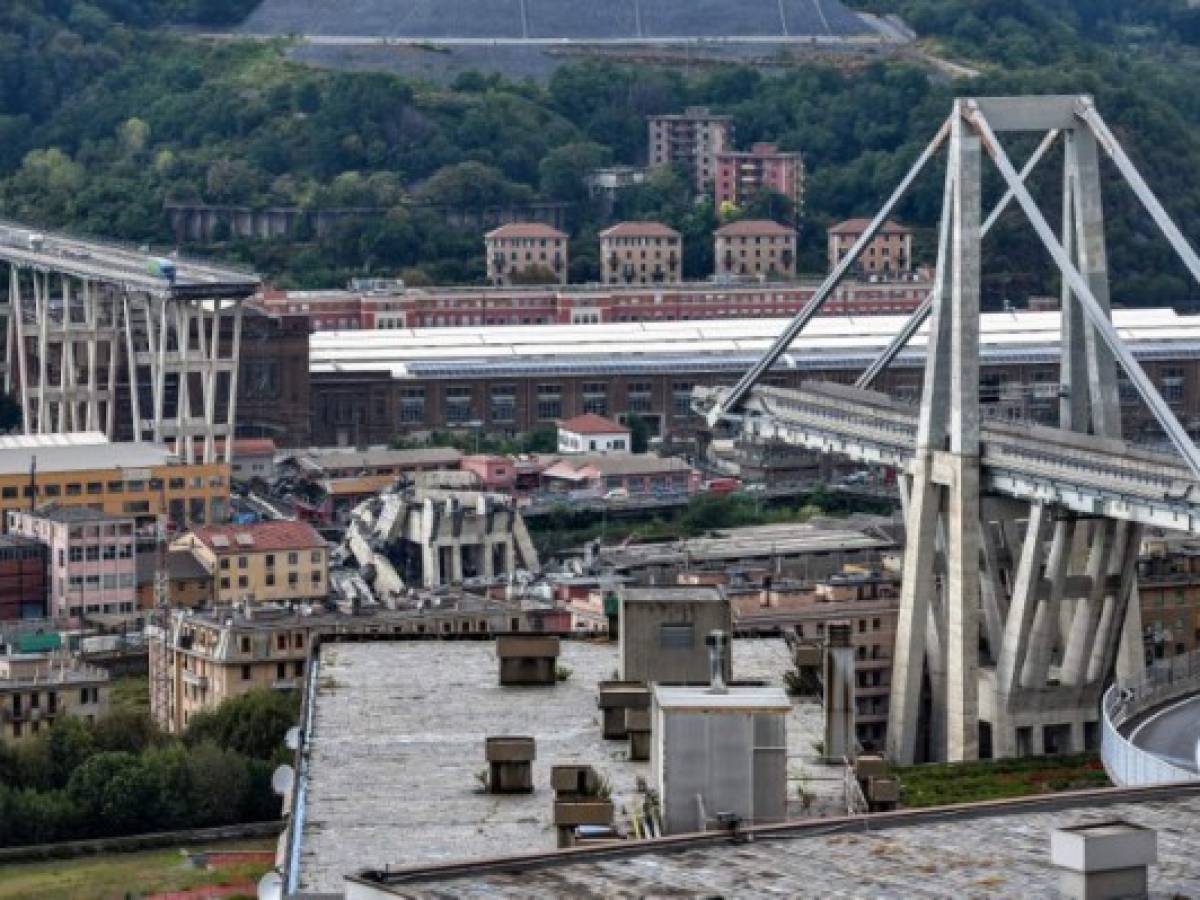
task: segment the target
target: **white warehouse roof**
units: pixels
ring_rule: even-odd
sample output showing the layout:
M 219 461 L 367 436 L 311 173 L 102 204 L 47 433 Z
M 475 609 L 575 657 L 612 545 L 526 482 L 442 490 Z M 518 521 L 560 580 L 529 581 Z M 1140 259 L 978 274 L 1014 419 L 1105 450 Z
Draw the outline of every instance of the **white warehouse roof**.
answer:
M 785 318 L 760 318 L 532 326 L 483 326 L 313 333 L 310 338 L 310 368 L 315 374 L 385 372 L 397 378 L 446 377 L 457 374 L 526 374 L 537 371 L 734 368 L 756 361 L 790 320 Z M 781 360 L 780 368 L 860 367 L 882 350 L 907 320 L 907 316 L 830 316 L 815 317 Z M 982 315 L 981 332 L 985 357 L 1021 356 L 1041 350 L 1048 362 L 1057 360 L 1060 314 L 1055 311 L 991 313 Z M 1114 310 L 1114 323 L 1124 339 L 1136 345 L 1140 354 L 1200 350 L 1200 316 L 1183 316 L 1170 309 Z M 927 324 L 914 338 L 897 363 L 912 365 L 922 357 L 928 330 Z

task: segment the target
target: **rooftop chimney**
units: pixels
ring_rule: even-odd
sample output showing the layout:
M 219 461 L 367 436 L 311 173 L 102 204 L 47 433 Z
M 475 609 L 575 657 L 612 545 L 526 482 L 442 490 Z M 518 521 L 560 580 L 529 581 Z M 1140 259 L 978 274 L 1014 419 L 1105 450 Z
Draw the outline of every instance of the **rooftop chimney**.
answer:
M 706 643 L 709 649 L 710 677 L 710 686 L 709 693 L 716 694 L 724 694 L 728 692 L 723 676 L 725 665 L 725 656 L 728 651 L 729 636 L 725 631 L 715 630 L 709 633 L 706 638 Z

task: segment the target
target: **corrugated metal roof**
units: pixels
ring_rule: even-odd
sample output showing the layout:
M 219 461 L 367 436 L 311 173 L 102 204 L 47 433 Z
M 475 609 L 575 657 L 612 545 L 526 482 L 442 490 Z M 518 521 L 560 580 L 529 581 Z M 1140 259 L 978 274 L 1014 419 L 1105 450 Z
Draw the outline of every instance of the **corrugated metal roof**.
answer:
M 543 326 L 521 328 L 483 327 L 313 334 L 310 366 L 313 372 L 381 372 L 397 377 L 447 377 L 471 373 L 521 375 L 542 373 L 668 371 L 725 371 L 754 363 L 790 320 L 776 318 Z M 830 317 L 816 317 L 780 361 L 781 369 L 860 367 L 875 357 L 907 319 L 903 316 Z M 980 326 L 984 360 L 1018 359 L 1056 361 L 1060 315 L 1056 312 L 985 313 Z M 1192 355 L 1200 345 L 1200 316 L 1182 316 L 1169 309 L 1115 310 L 1113 323 L 1139 356 Z M 927 338 L 924 328 L 897 361 L 900 366 L 920 363 Z

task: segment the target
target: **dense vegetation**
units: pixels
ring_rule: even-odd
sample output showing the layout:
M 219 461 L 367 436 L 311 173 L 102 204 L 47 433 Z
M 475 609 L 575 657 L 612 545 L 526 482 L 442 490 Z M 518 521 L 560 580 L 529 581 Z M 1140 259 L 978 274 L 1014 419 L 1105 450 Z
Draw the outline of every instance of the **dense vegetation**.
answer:
M 1062 791 L 1090 789 L 1110 786 L 1110 782 L 1097 753 L 998 760 L 983 760 L 967 763 L 931 764 L 892 768 L 892 772 L 901 781 L 901 805 L 907 808 L 928 807 L 993 800 Z
M 0 846 L 5 846 L 269 820 L 279 816 L 280 802 L 269 784 L 273 769 L 286 758 L 283 734 L 297 720 L 298 704 L 295 694 L 263 690 L 251 692 L 195 717 L 180 739 L 161 734 L 146 713 L 120 706 L 91 725 L 75 717 L 61 717 L 51 727 L 12 749 L 0 743 Z
M 645 115 L 701 102 L 736 116 L 739 144 L 768 138 L 804 153 L 811 179 L 801 224 L 800 268 L 811 272 L 823 269 L 823 227 L 835 218 L 872 212 L 928 139 L 956 93 L 1091 92 L 1186 232 L 1200 219 L 1200 96 L 1195 92 L 1197 15 L 1181 0 L 863 0 L 878 12 L 898 12 L 930 39 L 929 49 L 977 65 L 983 74 L 969 83 L 947 83 L 916 62 L 835 65 L 813 61 L 770 76 L 739 65 L 710 69 L 688 79 L 679 72 L 590 62 L 563 67 L 545 86 L 468 72 L 447 88 L 381 74 L 319 71 L 289 63 L 281 45 L 198 42 L 145 26 L 236 21 L 251 0 L 12 0 L 0 9 L 0 214 L 140 241 L 171 242 L 162 207 L 169 200 L 252 206 L 373 207 L 380 213 L 343 221 L 319 238 L 302 225 L 287 240 L 249 241 L 218 233 L 213 245 L 191 248 L 247 260 L 286 286 L 327 286 L 357 275 L 402 275 L 413 283 L 479 280 L 483 263 L 478 231 L 448 228 L 438 206 L 467 210 L 540 198 L 572 203 L 572 278 L 591 279 L 599 272 L 594 235 L 603 222 L 584 194 L 580 176 L 594 165 L 644 159 Z M 1183 303 L 1200 298 L 1127 192 L 1108 194 L 1117 298 L 1131 304 Z M 680 174 L 665 170 L 625 198 L 615 215 L 663 218 L 685 235 L 685 275 L 702 276 L 711 271 L 712 204 L 693 204 Z M 989 240 L 987 303 L 1056 289 L 1045 259 L 1012 212 Z M 900 212 L 919 227 L 919 244 L 927 254 L 938 209 L 939 177 L 933 171 Z M 778 196 L 765 196 L 743 213 L 789 213 Z M 1049 209 L 1059 182 L 1048 173 L 1033 185 Z M 1014 140 L 1014 157 L 1031 145 Z

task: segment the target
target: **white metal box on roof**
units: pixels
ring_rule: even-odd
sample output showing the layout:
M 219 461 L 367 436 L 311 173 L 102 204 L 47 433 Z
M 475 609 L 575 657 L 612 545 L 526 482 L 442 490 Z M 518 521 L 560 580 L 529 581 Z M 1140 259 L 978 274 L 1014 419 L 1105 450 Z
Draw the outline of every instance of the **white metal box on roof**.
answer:
M 707 687 L 674 687 L 654 685 L 652 707 L 652 774 L 661 799 L 664 832 L 674 834 L 701 831 L 714 827 L 721 814 L 732 814 L 748 825 L 783 821 L 786 816 L 787 759 L 787 717 L 791 704 L 783 690 L 777 687 L 730 687 L 726 693 L 713 693 Z

